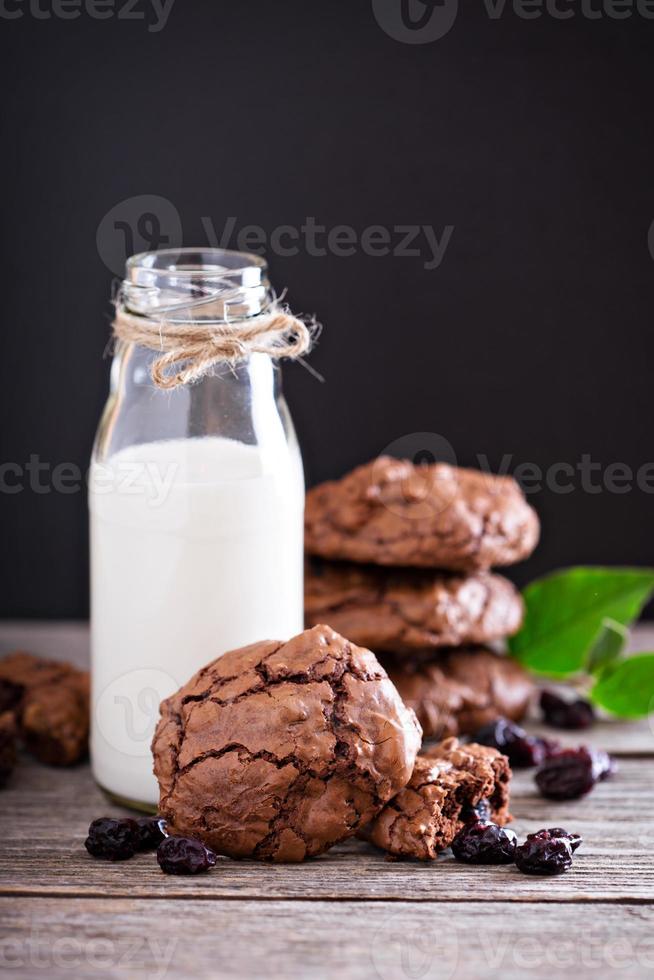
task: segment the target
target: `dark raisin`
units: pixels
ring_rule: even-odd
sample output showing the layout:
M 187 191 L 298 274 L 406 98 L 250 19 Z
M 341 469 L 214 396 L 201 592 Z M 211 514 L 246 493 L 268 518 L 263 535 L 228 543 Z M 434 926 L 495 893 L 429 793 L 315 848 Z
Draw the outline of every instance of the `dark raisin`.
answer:
M 616 760 L 603 750 L 595 749 L 593 751 L 598 779 L 602 781 L 615 774 L 618 770 L 618 766 Z
M 508 746 L 507 753 L 511 765 L 516 768 L 528 768 L 538 766 L 542 764 L 548 756 L 548 745 L 544 740 L 533 736 L 526 735 L 522 738 L 517 739 Z
M 500 717 L 482 727 L 471 737 L 473 742 L 493 747 L 501 751 L 506 750 L 509 744 L 513 743 L 517 739 L 525 737 L 526 733 L 520 726 L 504 718 Z
M 546 759 L 555 746 L 549 741 L 528 735 L 523 728 L 504 718 L 499 718 L 484 726 L 472 737 L 472 741 L 496 748 L 507 756 L 512 766 L 518 768 L 538 766 Z
M 583 838 L 578 834 L 570 833 L 564 829 L 557 827 L 539 831 L 535 834 L 527 835 L 527 839 L 538 837 L 544 835 L 549 835 L 550 838 L 555 838 L 566 839 L 570 845 L 573 852 L 574 853 L 583 842 Z
M 463 822 L 467 824 L 472 823 L 490 823 L 492 814 L 490 801 L 486 798 L 482 798 L 473 806 L 468 804 L 462 808 L 460 817 Z
M 605 779 L 615 771 L 615 766 L 607 753 L 584 746 L 573 749 L 561 749 L 549 757 L 539 770 L 535 777 L 536 783 L 542 795 L 550 799 L 561 800 L 578 798 L 590 792 L 598 780 Z
M 550 726 L 561 729 L 574 730 L 586 729 L 593 725 L 596 719 L 593 707 L 589 702 L 581 698 L 567 699 L 552 691 L 544 690 L 540 696 L 540 706 L 543 713 L 544 721 Z
M 85 843 L 86 850 L 93 856 L 113 861 L 125 860 L 131 858 L 138 848 L 139 830 L 137 823 L 131 819 L 98 818 L 91 823 Z
M 166 836 L 163 829 L 165 825 L 165 821 L 157 816 L 152 817 L 145 817 L 137 819 L 138 831 L 138 851 L 146 851 L 156 849 Z
M 186 875 L 204 872 L 216 864 L 216 854 L 204 845 L 201 841 L 183 837 L 169 836 L 162 841 L 157 850 L 157 860 L 162 870 L 169 874 Z
M 550 831 L 544 830 L 527 836 L 526 841 L 517 847 L 515 853 L 515 862 L 519 870 L 525 874 L 546 875 L 555 875 L 563 873 L 571 867 L 573 848 L 572 843 L 565 837 L 553 837 Z
M 500 827 L 492 823 L 480 823 L 467 825 L 457 836 L 452 844 L 452 851 L 457 860 L 473 864 L 504 864 L 513 863 L 515 857 L 516 843 L 516 834 L 511 830 Z

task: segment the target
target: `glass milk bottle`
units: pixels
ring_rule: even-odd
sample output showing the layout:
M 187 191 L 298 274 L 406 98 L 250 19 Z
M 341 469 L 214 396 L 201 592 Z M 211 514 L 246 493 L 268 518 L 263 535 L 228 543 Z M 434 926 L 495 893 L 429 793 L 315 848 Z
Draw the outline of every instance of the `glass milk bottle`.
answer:
M 303 629 L 303 526 L 304 484 L 301 457 L 289 411 L 282 395 L 276 348 L 256 341 L 236 358 L 201 366 L 199 379 L 164 389 L 153 384 L 152 371 L 162 351 L 124 338 L 118 342 L 111 373 L 110 393 L 97 434 L 90 474 L 92 695 L 92 762 L 95 779 L 112 797 L 136 806 L 155 806 L 159 797 L 149 749 L 160 703 L 202 666 L 227 650 L 264 639 L 287 639 Z M 142 326 L 159 334 L 197 328 L 223 339 L 236 329 L 246 331 L 279 309 L 267 278 L 267 264 L 257 256 L 215 249 L 184 250 L 145 253 L 129 259 L 118 303 L 137 339 Z

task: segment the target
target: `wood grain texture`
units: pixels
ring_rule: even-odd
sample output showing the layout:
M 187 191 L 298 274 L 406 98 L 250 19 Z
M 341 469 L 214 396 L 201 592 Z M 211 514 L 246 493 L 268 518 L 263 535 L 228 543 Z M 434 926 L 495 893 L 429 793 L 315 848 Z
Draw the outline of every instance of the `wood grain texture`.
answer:
M 636 724 L 603 722 L 587 733 L 561 733 L 564 743 L 586 742 L 606 748 L 620 758 L 620 772 L 583 800 L 557 804 L 543 800 L 535 790 L 532 772 L 516 772 L 511 802 L 518 836 L 545 826 L 562 825 L 583 835 L 584 843 L 569 874 L 553 879 L 528 878 L 512 867 L 482 868 L 463 866 L 446 855 L 434 863 L 391 862 L 369 845 L 353 840 L 304 865 L 273 866 L 222 859 L 210 874 L 188 879 L 163 876 L 152 853 L 115 865 L 88 857 L 82 845 L 89 822 L 97 816 L 126 813 L 107 801 L 93 781 L 87 763 L 66 771 L 48 768 L 25 757 L 0 798 L 0 975 L 28 977 L 133 978 L 323 978 L 397 980 L 475 980 L 483 978 L 650 978 L 654 967 L 654 730 L 646 720 Z M 87 624 L 6 624 L 0 627 L 0 653 L 19 647 L 88 666 Z M 639 628 L 634 639 L 634 649 L 654 649 L 654 628 Z
M 650 978 L 654 967 L 654 911 L 643 907 L 579 906 L 572 924 L 568 906 L 531 904 L 521 906 L 519 918 L 513 905 L 504 903 L 339 903 L 285 902 L 169 900 L 163 908 L 144 899 L 74 899 L 0 899 L 0 913 L 8 934 L 0 943 L 0 966 L 5 976 L 48 977 L 52 980 L 82 978 L 220 978 L 227 980 L 320 980 L 346 977 L 350 980 L 482 980 L 492 976 L 508 980 L 550 980 L 569 975 L 581 980 Z
M 87 765 L 63 772 L 25 760 L 2 795 L 0 818 L 0 894 L 138 895 L 161 898 L 182 896 L 283 898 L 404 900 L 417 901 L 471 900 L 626 901 L 654 902 L 654 829 L 654 760 L 622 760 L 619 775 L 597 786 L 590 797 L 579 801 L 557 804 L 543 800 L 534 790 L 533 773 L 522 771 L 515 776 L 511 803 L 519 836 L 546 826 L 561 825 L 582 834 L 585 842 L 570 873 L 551 880 L 523 876 L 513 866 L 485 869 L 458 864 L 449 855 L 429 864 L 386 861 L 384 854 L 364 842 L 350 841 L 305 864 L 272 866 L 254 862 L 223 859 L 210 875 L 187 879 L 165 877 L 159 870 L 153 855 L 140 855 L 127 862 L 110 864 L 89 857 L 82 846 L 89 822 L 97 816 L 127 813 L 110 804 L 95 785 Z

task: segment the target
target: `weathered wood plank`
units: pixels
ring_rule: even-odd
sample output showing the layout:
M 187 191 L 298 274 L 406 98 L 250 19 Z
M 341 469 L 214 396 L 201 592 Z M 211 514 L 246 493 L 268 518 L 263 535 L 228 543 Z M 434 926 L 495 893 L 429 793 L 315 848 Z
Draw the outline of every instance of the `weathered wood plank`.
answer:
M 180 896 L 340 899 L 471 900 L 622 901 L 654 902 L 654 760 L 623 760 L 618 776 L 598 786 L 588 799 L 558 805 L 544 800 L 535 792 L 532 774 L 524 771 L 516 775 L 512 807 L 519 836 L 546 826 L 563 825 L 582 834 L 585 842 L 570 873 L 550 881 L 523 876 L 513 867 L 482 869 L 464 866 L 445 856 L 434 864 L 386 861 L 382 853 L 362 842 L 349 842 L 302 866 L 271 866 L 223 859 L 210 875 L 189 879 L 169 878 L 160 872 L 153 855 L 140 855 L 128 862 L 110 864 L 88 857 L 82 845 L 90 820 L 100 815 L 124 813 L 109 803 L 93 783 L 87 765 L 63 772 L 26 761 L 0 796 L 0 893 L 174 897 Z
M 590 730 L 569 732 L 556 730 L 537 721 L 530 721 L 525 726 L 531 733 L 558 740 L 563 746 L 575 746 L 581 743 L 605 750 L 617 757 L 634 758 L 654 756 L 654 717 L 649 720 L 645 719 L 631 722 L 612 720 L 599 720 Z
M 416 977 L 439 980 L 486 980 L 490 975 L 515 980 L 574 976 L 578 980 L 649 977 L 654 966 L 654 910 L 640 907 L 580 906 L 575 911 L 574 928 L 570 928 L 567 906 L 532 904 L 522 906 L 518 917 L 510 904 L 356 903 L 267 902 L 169 901 L 164 908 L 144 900 L 126 899 L 108 900 L 2 899 L 0 913 L 8 933 L 0 943 L 0 970 L 23 976 L 47 975 L 51 980 L 94 977 L 113 978 L 215 978 L 309 980 L 345 976 L 349 979 L 408 980 Z

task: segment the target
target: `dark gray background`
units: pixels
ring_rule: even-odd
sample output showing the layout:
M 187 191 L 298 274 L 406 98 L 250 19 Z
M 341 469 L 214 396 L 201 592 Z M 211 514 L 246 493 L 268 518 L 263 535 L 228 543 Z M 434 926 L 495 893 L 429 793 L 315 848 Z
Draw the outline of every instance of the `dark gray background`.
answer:
M 497 468 L 509 453 L 511 470 L 523 462 L 577 464 L 585 453 L 604 468 L 619 461 L 635 469 L 654 458 L 652 387 L 654 267 L 647 234 L 654 217 L 652 84 L 654 21 L 602 19 L 572 18 L 523 20 L 510 10 L 492 21 L 481 2 L 466 4 L 447 35 L 431 44 L 402 44 L 380 29 L 368 0 L 176 1 L 164 30 L 154 34 L 143 21 L 38 19 L 23 6 L 21 19 L 1 19 L 2 167 L 2 461 L 86 464 L 107 387 L 108 300 L 114 276 L 99 253 L 95 238 L 104 215 L 129 198 L 159 194 L 179 215 L 185 245 L 207 244 L 203 215 L 220 231 L 228 217 L 272 231 L 279 224 L 303 225 L 309 215 L 327 227 L 412 224 L 455 227 L 440 267 L 424 269 L 425 257 L 269 255 L 272 276 L 297 311 L 316 311 L 326 328 L 311 362 L 326 378 L 321 385 L 297 364 L 286 369 L 286 390 L 301 438 L 310 482 L 339 474 L 413 432 L 437 432 L 451 443 L 460 462 L 473 464 L 481 453 Z M 87 613 L 87 519 L 84 493 L 38 493 L 28 488 L 15 495 L 0 494 L 3 552 L 0 615 L 68 618 Z M 538 554 L 515 572 L 519 582 L 558 565 L 584 562 L 651 563 L 653 494 L 585 492 L 577 479 L 573 492 L 559 495 L 547 489 L 530 496 L 545 524 Z M 100 249 L 118 255 L 120 242 L 109 240 Z

